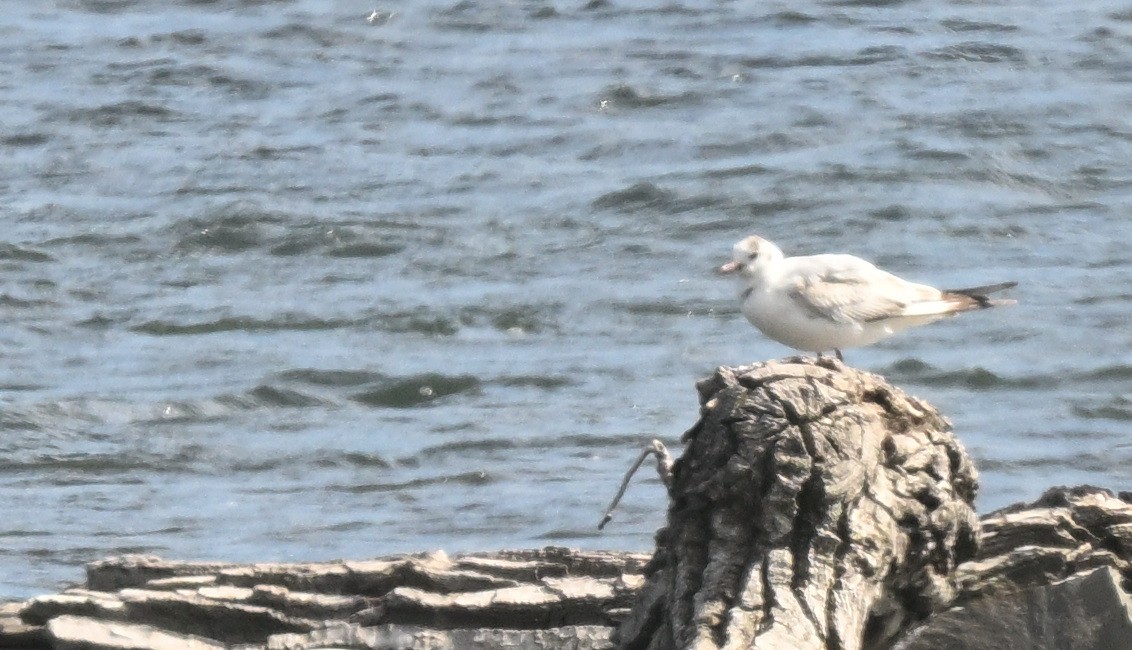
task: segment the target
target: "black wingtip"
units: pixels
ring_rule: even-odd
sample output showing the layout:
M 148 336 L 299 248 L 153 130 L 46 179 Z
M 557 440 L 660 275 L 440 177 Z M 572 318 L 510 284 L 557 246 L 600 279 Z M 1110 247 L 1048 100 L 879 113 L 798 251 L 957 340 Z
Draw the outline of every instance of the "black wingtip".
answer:
M 958 289 L 952 289 L 944 290 L 945 293 L 951 293 L 969 296 L 973 298 L 985 297 L 990 294 L 1017 286 L 1019 282 L 1013 281 L 1006 282 L 989 285 Z
M 1002 305 L 1016 304 L 1015 300 L 999 300 L 988 298 L 989 294 L 1015 287 L 1018 283 L 1014 281 L 1005 282 L 989 285 L 959 289 L 954 289 L 944 290 L 944 294 L 950 294 L 962 296 L 975 301 L 977 308 L 984 308 Z

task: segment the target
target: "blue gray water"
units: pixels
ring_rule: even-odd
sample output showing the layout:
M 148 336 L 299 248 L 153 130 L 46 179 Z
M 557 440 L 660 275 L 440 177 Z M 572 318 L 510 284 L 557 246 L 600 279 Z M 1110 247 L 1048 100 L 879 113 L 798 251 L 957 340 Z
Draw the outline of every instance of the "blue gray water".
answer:
M 916 280 L 952 286 L 1017 279 L 1019 306 L 965 316 L 848 353 L 850 363 L 883 374 L 948 413 L 982 473 L 981 511 L 1037 496 L 1048 485 L 1085 482 L 1128 489 L 1132 462 L 1132 13 L 1125 3 L 919 1 L 378 0 L 369 4 L 323 0 L 60 0 L 4 3 L 0 30 L 0 597 L 24 597 L 81 577 L 81 563 L 122 551 L 227 560 L 316 560 L 442 548 L 450 551 L 549 545 L 648 550 L 663 518 L 664 493 L 655 479 L 642 474 L 604 534 L 594 525 L 641 444 L 655 436 L 673 445 L 698 414 L 692 383 L 716 367 L 784 356 L 790 351 L 761 337 L 739 314 L 733 284 L 712 275 L 736 239 L 757 231 L 792 253 L 853 252 Z

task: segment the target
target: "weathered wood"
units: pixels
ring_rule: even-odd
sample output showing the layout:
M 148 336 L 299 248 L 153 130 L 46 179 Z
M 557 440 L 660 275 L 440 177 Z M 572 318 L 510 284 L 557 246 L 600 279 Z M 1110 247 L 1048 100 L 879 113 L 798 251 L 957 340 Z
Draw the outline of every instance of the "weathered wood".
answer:
M 548 547 L 541 549 L 521 549 L 467 554 L 450 557 L 443 551 L 395 556 L 380 559 L 313 563 L 266 563 L 246 564 L 168 560 L 148 555 L 124 555 L 94 562 L 87 566 L 87 589 L 108 592 L 133 587 L 160 588 L 190 586 L 197 583 L 241 586 L 276 585 L 300 592 L 334 593 L 378 597 L 399 586 L 409 586 L 446 592 L 509 587 L 547 577 L 574 575 L 613 577 L 639 572 L 650 557 L 646 554 L 580 550 L 557 547 Z
M 1098 487 L 1052 488 L 1034 503 L 1014 505 L 986 515 L 982 521 L 982 544 L 976 559 L 958 566 L 959 591 L 955 606 L 928 619 L 898 644 L 900 650 L 989 650 L 1001 648 L 1107 648 L 1132 650 L 1132 598 L 1125 590 L 1132 588 L 1132 541 L 1127 534 L 1132 520 L 1132 493 L 1116 494 Z
M 657 475 L 666 487 L 671 488 L 673 462 L 672 458 L 664 444 L 658 440 L 654 439 L 644 447 L 639 456 L 626 473 L 617 492 L 611 501 L 597 527 L 601 531 L 613 518 L 613 513 L 626 491 L 630 481 L 633 476 L 650 454 L 655 457 Z
M 400 587 L 388 593 L 373 614 L 372 622 L 424 625 L 439 629 L 452 629 L 466 627 L 501 627 L 521 629 L 541 629 L 571 625 L 609 625 L 613 623 L 610 610 L 630 606 L 642 581 L 634 576 L 624 576 L 617 578 L 572 577 L 568 578 L 543 578 L 539 584 L 453 594 L 439 594 L 409 587 Z
M 621 648 L 769 648 L 854 650 L 866 644 L 866 626 L 873 644 L 899 630 L 906 620 L 920 618 L 954 599 L 954 566 L 975 554 L 977 522 L 972 507 L 976 489 L 976 471 L 946 422 L 932 407 L 902 393 L 877 376 L 851 369 L 832 359 L 795 359 L 749 367 L 719 369 L 714 376 L 699 383 L 702 418 L 685 436 L 687 447 L 674 468 L 667 527 L 659 533 L 644 595 L 621 630 Z
M 86 588 L 0 606 L 0 647 L 159 650 L 193 644 L 246 650 L 445 648 L 612 649 L 616 627 L 624 648 L 823 648 L 882 650 L 904 642 L 907 648 L 985 648 L 978 640 L 1049 639 L 1078 628 L 1075 638 L 1118 639 L 1127 622 L 1124 591 L 1132 587 L 1132 495 L 1088 487 L 1051 489 L 1033 504 L 1013 506 L 985 516 L 976 555 L 970 505 L 977 487 L 971 463 L 934 409 L 886 384 L 881 378 L 847 368 L 834 360 L 795 360 L 722 370 L 700 384 L 701 420 L 686 434 L 687 448 L 672 469 L 668 523 L 658 534 L 655 555 L 550 548 L 448 556 L 442 552 L 343 562 L 239 565 L 231 563 L 169 561 L 145 555 L 114 558 L 90 564 Z M 1071 606 L 1084 591 L 1109 613 L 1089 618 Z M 1044 635 L 1018 635 L 1018 621 L 1026 621 Z
M 390 624 L 368 627 L 349 625 L 334 626 L 304 635 L 295 634 L 273 636 L 266 645 L 266 650 L 324 650 L 328 648 L 365 650 L 436 650 L 440 649 L 463 650 L 608 650 L 612 648 L 613 629 L 605 626 L 569 626 L 532 630 L 485 628 L 438 630 L 429 627 Z
M 320 621 L 290 616 L 269 607 L 244 604 L 229 596 L 212 597 L 199 593 L 212 587 L 193 593 L 174 593 L 156 590 L 138 589 L 125 589 L 118 592 L 118 597 L 125 603 L 126 611 L 125 621 L 145 622 L 154 626 L 181 634 L 205 637 L 226 643 L 254 643 L 274 634 L 290 632 L 306 632 L 322 626 Z
M 276 585 L 257 585 L 250 590 L 249 603 L 271 608 L 288 616 L 321 620 L 329 620 L 347 617 L 369 606 L 369 599 L 361 596 L 295 592 Z M 202 595 L 209 596 L 202 588 Z
M 191 638 L 203 644 L 246 644 L 250 647 L 322 647 L 333 641 L 336 647 L 365 648 L 554 648 L 610 648 L 614 627 L 637 595 L 647 554 L 575 550 L 551 547 L 533 550 L 511 550 L 450 557 L 442 552 L 347 562 L 236 565 L 225 563 L 173 562 L 150 556 L 128 556 L 100 561 L 88 568 L 91 585 L 118 587 L 110 592 L 75 588 L 62 594 L 32 598 L 17 609 L 23 621 L 0 617 L 0 632 L 11 629 L 11 636 L 0 635 L 0 643 L 26 641 L 22 648 L 50 647 L 59 644 L 82 648 L 80 629 L 89 622 L 89 648 L 103 648 L 110 629 L 132 648 L 173 648 L 178 638 Z
M 1018 504 L 987 514 L 982 521 L 981 547 L 975 559 L 959 567 L 957 572 L 960 588 L 957 604 L 982 597 L 1015 592 L 1028 587 L 1050 584 L 1098 567 L 1113 567 L 1132 583 L 1132 493 L 1117 494 L 1105 489 L 1089 486 L 1051 488 L 1032 504 Z
M 85 616 L 107 619 L 117 619 L 125 616 L 125 605 L 114 593 L 82 590 L 69 590 L 61 594 L 35 597 L 24 604 L 19 613 L 20 618 L 27 623 L 35 625 L 43 625 L 52 618 L 62 615 Z
M 213 575 L 226 568 L 240 566 L 234 563 L 212 562 L 168 562 L 155 556 L 141 555 L 130 555 L 110 558 L 93 562 L 87 565 L 87 589 L 108 592 L 128 587 L 141 586 L 153 580 L 175 577 Z
M 895 650 L 999 650 L 1005 648 L 1030 649 L 1081 649 L 1132 650 L 1132 596 L 1120 589 L 1121 575 L 1113 567 L 1103 567 L 1048 585 L 1034 586 L 971 601 L 964 605 L 933 616 L 896 645 Z
M 22 603 L 0 603 L 0 648 L 18 648 L 24 650 L 49 646 L 44 626 L 35 624 L 30 624 L 20 619 L 19 614 L 23 607 Z
M 172 633 L 150 625 L 142 625 L 65 615 L 51 619 L 46 626 L 46 633 L 54 650 L 226 650 L 227 646 L 208 639 Z

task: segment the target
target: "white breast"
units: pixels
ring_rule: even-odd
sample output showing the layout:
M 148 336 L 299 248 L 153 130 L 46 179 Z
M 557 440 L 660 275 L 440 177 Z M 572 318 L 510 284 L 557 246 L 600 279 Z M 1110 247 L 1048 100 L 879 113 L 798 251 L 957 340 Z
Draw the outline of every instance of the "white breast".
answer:
M 884 323 L 840 323 L 808 312 L 782 291 L 753 290 L 743 301 L 742 310 L 747 319 L 769 338 L 801 351 L 818 352 L 869 345 L 892 334 L 901 329 Z

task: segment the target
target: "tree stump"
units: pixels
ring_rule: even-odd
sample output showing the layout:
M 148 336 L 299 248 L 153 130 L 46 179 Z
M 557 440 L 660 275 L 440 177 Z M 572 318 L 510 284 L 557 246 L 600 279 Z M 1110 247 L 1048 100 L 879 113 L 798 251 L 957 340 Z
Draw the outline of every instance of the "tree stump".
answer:
M 975 468 L 946 421 L 933 407 L 896 389 L 879 376 L 850 368 L 832 358 L 796 359 L 720 370 L 698 384 L 702 417 L 685 435 L 686 449 L 674 466 L 666 528 L 658 532 L 656 553 L 646 569 L 647 580 L 630 615 L 619 630 L 619 646 L 624 649 L 729 648 L 854 650 L 882 645 L 907 624 L 947 605 L 956 595 L 954 568 L 975 554 L 978 522 L 972 505 L 978 488 Z

